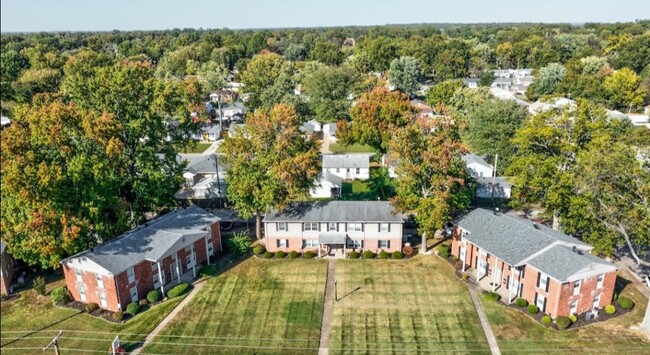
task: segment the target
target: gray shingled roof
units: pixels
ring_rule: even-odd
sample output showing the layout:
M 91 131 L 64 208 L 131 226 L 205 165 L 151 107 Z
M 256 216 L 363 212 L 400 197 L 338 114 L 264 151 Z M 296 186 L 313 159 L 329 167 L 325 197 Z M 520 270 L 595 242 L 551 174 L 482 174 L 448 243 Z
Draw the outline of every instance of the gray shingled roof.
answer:
M 488 163 L 481 157 L 475 154 L 471 153 L 467 154 L 466 154 L 461 157 L 462 159 L 466 164 L 475 163 L 488 167 L 492 168 L 492 166 Z
M 478 208 L 470 212 L 458 220 L 457 225 L 470 233 L 465 238 L 482 249 L 511 265 L 517 266 L 530 257 L 557 242 L 567 245 L 574 245 L 584 250 L 590 250 L 592 247 L 576 239 L 542 225 L 529 220 Z
M 395 213 L 390 205 L 387 201 L 320 201 L 316 202 L 297 202 L 289 205 L 283 212 L 275 211 L 265 214 L 264 222 L 280 221 L 325 222 L 403 222 L 403 218 L 401 213 Z
M 195 174 L 203 173 L 204 174 L 212 174 L 216 173 L 215 163 L 216 155 L 202 155 L 190 161 L 186 169 L 189 172 Z M 225 172 L 224 168 L 222 164 L 218 164 L 218 172 Z
M 580 254 L 567 247 L 559 245 L 556 245 L 529 260 L 528 264 L 553 278 L 562 282 L 574 281 L 580 279 L 580 277 L 573 278 L 573 276 L 579 273 L 603 273 L 616 270 L 616 266 L 604 260 L 585 252 Z
M 320 245 L 321 244 L 345 244 L 347 240 L 347 234 L 344 232 L 325 232 L 323 233 L 319 233 L 318 240 Z
M 155 261 L 167 254 L 170 249 L 179 242 L 189 245 L 189 243 L 202 237 L 207 233 L 205 229 L 220 218 L 196 206 L 192 206 L 187 208 L 174 211 L 162 216 L 126 233 L 119 237 L 85 252 L 80 253 L 62 261 L 78 258 L 86 258 L 96 263 L 115 275 L 145 260 Z
M 505 177 L 497 176 L 499 177 L 475 177 L 476 180 L 479 184 L 488 186 L 486 185 L 493 183 L 493 182 L 505 188 L 508 187 L 512 187 L 512 185 L 507 181 Z
M 366 154 L 351 154 L 347 155 L 341 154 L 327 154 L 323 156 L 323 160 L 322 164 L 323 168 L 369 168 L 370 155 Z

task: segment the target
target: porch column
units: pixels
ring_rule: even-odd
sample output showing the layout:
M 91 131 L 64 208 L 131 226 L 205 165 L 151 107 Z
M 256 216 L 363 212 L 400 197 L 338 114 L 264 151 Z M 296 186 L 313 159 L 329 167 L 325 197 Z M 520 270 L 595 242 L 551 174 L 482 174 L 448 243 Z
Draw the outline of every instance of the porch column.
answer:
M 207 265 L 210 265 L 210 255 L 208 251 L 208 239 L 206 235 L 205 239 L 206 253 Z
M 320 260 L 321 256 L 321 251 L 322 247 L 320 243 L 319 245 L 318 250 L 318 257 Z
M 462 271 L 465 272 L 466 270 L 466 262 L 467 252 L 466 243 L 465 245 L 461 245 L 461 250 L 463 251 L 462 256 L 463 254 L 462 267 Z
M 175 256 L 176 258 L 176 264 L 177 278 L 179 283 L 180 283 L 181 275 L 179 263 L 179 258 L 178 253 L 177 251 Z
M 162 279 L 162 274 L 161 269 L 160 262 L 157 262 L 158 273 L 159 277 L 159 281 L 161 286 L 160 286 L 162 297 L 166 296 L 165 295 L 163 277 Z
M 344 243 L 343 245 L 344 253 L 344 259 L 345 259 L 347 255 L 346 252 L 346 244 L 348 243 Z
M 480 280 L 481 275 L 481 270 L 483 263 L 482 259 L 482 255 L 483 251 L 481 250 L 479 250 L 478 258 L 476 268 L 477 266 L 477 282 L 481 281 Z
M 190 260 L 192 260 L 192 265 L 193 263 L 192 269 L 193 273 L 193 277 L 196 278 L 196 265 L 197 261 L 194 253 L 194 249 L 193 244 L 195 243 L 192 243 L 191 246 L 190 256 Z
M 509 293 L 508 304 L 510 304 L 512 300 L 512 289 L 514 284 L 513 279 L 514 267 L 511 268 L 512 271 L 510 276 L 509 274 L 509 279 L 508 285 Z
M 496 282 L 497 284 L 496 275 L 497 274 L 496 272 L 498 265 L 498 258 L 495 257 L 495 262 L 493 268 L 493 274 L 492 289 L 493 293 L 496 289 Z

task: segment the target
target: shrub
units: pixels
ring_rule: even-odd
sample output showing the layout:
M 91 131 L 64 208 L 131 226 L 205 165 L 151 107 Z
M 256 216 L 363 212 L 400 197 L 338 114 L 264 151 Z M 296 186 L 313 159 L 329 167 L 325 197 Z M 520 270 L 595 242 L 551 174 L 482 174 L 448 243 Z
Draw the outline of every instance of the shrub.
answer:
M 400 252 L 401 251 L 397 251 L 393 253 L 392 258 L 395 259 L 403 259 L 404 257 L 404 253 Z
M 617 311 L 616 310 L 615 306 L 610 304 L 610 305 L 605 306 L 605 308 L 604 309 L 607 314 L 613 314 Z
M 146 299 L 140 299 L 138 302 L 138 303 L 140 307 L 144 307 L 144 306 L 148 305 L 148 300 Z
M 275 258 L 279 258 L 280 259 L 285 258 L 287 254 L 285 252 L 281 251 L 277 251 L 275 254 Z
M 152 304 L 157 302 L 160 301 L 161 297 L 161 293 L 157 290 L 152 290 L 147 293 L 147 301 Z
M 500 300 L 501 296 L 498 293 L 494 292 L 486 292 L 484 297 L 488 300 L 496 302 Z
M 381 250 L 379 254 L 379 258 L 382 259 L 387 259 L 389 258 L 389 254 L 386 251 L 382 250 Z
M 303 256 L 306 259 L 310 259 L 314 258 L 316 254 L 312 251 L 308 251 L 304 253 Z
M 415 251 L 413 247 L 411 246 L 407 246 L 403 248 L 403 252 L 406 256 L 410 257 L 413 256 Z
M 541 318 L 541 323 L 546 326 L 549 326 L 552 322 L 551 316 L 545 315 Z
M 46 284 L 45 279 L 41 276 L 37 276 L 33 281 L 33 287 L 36 292 L 40 295 L 45 295 L 46 293 Z
M 124 317 L 124 313 L 118 311 L 113 314 L 113 319 L 116 321 L 122 321 Z
M 573 323 L 577 322 L 577 316 L 573 314 L 568 317 L 571 321 Z
M 367 250 L 363 252 L 363 259 L 373 259 L 374 257 L 375 256 L 373 252 L 369 250 Z
M 558 329 L 562 330 L 568 328 L 572 323 L 571 319 L 568 318 L 570 317 L 560 316 L 555 320 L 556 326 L 557 324 Z
M 620 295 L 616 301 L 623 309 L 632 309 L 634 306 L 634 302 L 630 299 L 626 297 L 621 296 Z
M 539 308 L 535 305 L 533 304 L 529 304 L 527 309 L 528 313 L 533 314 L 537 314 L 539 312 Z
M 91 313 L 99 308 L 99 305 L 96 303 L 92 302 L 85 305 L 85 310 L 87 313 Z
M 266 251 L 264 254 L 264 258 L 269 259 L 273 257 L 274 255 L 275 254 L 269 251 Z
M 528 301 L 522 298 L 517 298 L 515 302 L 516 306 L 524 308 L 523 307 L 528 307 Z
M 296 259 L 299 255 L 299 253 L 295 251 L 291 251 L 289 254 L 289 258 L 292 259 Z
M 207 265 L 202 267 L 199 271 L 199 277 L 205 277 L 212 276 L 216 275 L 217 271 L 217 266 L 213 264 L 211 265 Z
M 251 240 L 246 231 L 236 232 L 233 237 L 229 239 L 226 245 L 227 249 L 231 252 L 236 254 L 241 255 L 247 254 L 250 248 L 251 244 Z
M 131 314 L 129 315 L 134 316 L 138 314 L 140 310 L 140 306 L 138 303 L 134 302 L 128 304 L 126 309 L 126 313 Z
M 449 257 L 450 246 L 442 244 L 437 247 L 438 253 L 438 255 L 445 259 Z
M 259 255 L 265 252 L 266 250 L 264 246 L 262 245 L 256 245 L 253 249 L 253 253 L 257 255 Z
M 67 303 L 69 299 L 69 296 L 67 287 L 63 286 L 55 289 L 51 292 L 51 299 L 54 305 L 61 305 Z
M 167 293 L 168 298 L 173 298 L 182 295 L 191 289 L 190 285 L 186 283 L 181 283 L 171 288 Z
M 353 251 L 351 251 L 348 255 L 349 258 L 352 259 L 358 259 L 359 257 L 359 252 Z

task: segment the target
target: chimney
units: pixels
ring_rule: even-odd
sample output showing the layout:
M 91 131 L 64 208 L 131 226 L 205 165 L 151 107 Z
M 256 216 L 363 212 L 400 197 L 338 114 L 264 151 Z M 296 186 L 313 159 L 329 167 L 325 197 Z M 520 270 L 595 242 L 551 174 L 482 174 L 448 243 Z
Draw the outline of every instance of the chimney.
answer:
M 535 222 L 534 221 L 533 226 L 535 229 L 540 229 L 539 225 Z

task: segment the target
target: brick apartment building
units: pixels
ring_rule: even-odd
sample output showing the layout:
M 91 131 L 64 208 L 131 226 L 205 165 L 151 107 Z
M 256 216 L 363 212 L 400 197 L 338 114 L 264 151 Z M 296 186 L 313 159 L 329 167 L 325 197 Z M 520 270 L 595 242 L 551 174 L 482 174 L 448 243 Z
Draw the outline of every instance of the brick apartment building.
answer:
M 401 213 L 394 213 L 389 203 L 385 201 L 321 201 L 319 202 L 301 202 L 292 204 L 282 212 L 274 211 L 265 215 L 264 221 L 266 249 L 271 252 L 280 251 L 296 251 L 300 252 L 311 251 L 317 252 L 320 257 L 324 254 L 344 255 L 348 251 L 359 251 L 370 250 L 376 253 L 382 250 L 389 252 L 402 251 L 403 219 Z
M 468 271 L 471 277 L 476 279 L 481 287 L 487 290 L 498 292 L 508 304 L 518 297 L 526 299 L 529 303 L 537 305 L 540 310 L 553 318 L 600 309 L 607 305 L 611 304 L 616 280 L 616 266 L 589 253 L 593 247 L 567 235 L 530 220 L 483 209 L 475 209 L 459 219 L 455 225 L 451 253 L 462 261 L 463 270 Z
M 7 295 L 11 294 L 13 290 L 12 282 L 14 273 L 14 261 L 11 255 L 8 251 L 6 243 L 0 239 L 0 294 Z
M 219 224 L 220 218 L 196 206 L 179 209 L 159 217 L 104 244 L 64 259 L 62 263 L 67 287 L 73 299 L 85 303 L 96 302 L 101 308 L 113 311 L 122 311 L 130 303 L 146 297 L 146 293 L 154 289 L 159 289 L 163 295 L 170 286 L 196 277 L 197 267 L 204 263 L 209 263 L 209 257 L 222 249 Z

